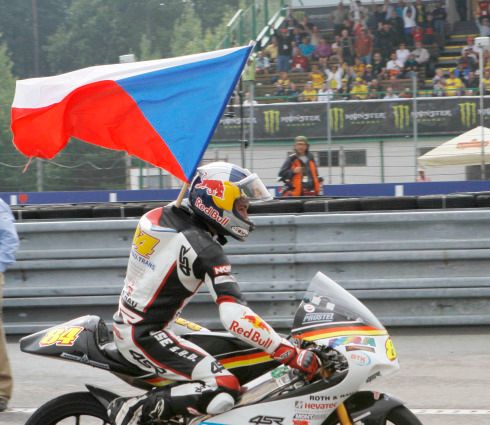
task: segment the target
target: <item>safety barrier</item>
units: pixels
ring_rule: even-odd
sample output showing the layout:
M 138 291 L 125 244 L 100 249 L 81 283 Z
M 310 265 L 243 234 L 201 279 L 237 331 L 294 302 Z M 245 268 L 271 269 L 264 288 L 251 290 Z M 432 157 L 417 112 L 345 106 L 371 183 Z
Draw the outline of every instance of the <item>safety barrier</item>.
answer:
M 468 325 L 490 324 L 490 210 L 482 209 L 453 210 L 331 213 L 258 216 L 254 218 L 258 228 L 244 245 L 233 240 L 225 247 L 249 304 L 276 327 L 288 328 L 308 282 L 318 270 L 330 276 L 366 303 L 385 324 L 393 326 Z M 93 220 L 57 222 L 27 222 L 17 224 L 22 243 L 17 262 L 7 273 L 4 294 L 4 321 L 8 333 L 27 333 L 86 313 L 99 314 L 110 322 L 122 286 L 126 264 L 136 220 Z M 214 328 L 219 327 L 217 311 L 204 287 L 187 309 L 185 316 Z

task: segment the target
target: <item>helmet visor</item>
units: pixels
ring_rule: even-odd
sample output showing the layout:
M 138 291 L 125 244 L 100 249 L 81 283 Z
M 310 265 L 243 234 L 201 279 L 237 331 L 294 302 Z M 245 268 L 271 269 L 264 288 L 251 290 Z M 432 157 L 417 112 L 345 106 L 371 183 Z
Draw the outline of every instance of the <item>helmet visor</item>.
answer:
M 239 181 L 234 183 L 237 187 L 238 186 L 241 192 L 251 203 L 255 203 L 263 201 L 268 201 L 274 199 L 270 193 L 265 186 L 257 174 L 254 173 Z

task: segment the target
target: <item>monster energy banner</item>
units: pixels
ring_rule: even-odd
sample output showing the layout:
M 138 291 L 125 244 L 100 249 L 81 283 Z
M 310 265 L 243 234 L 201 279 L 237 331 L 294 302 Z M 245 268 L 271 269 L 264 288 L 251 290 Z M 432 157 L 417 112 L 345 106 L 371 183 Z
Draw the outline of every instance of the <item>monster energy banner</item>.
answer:
M 413 134 L 414 115 L 412 99 L 397 101 L 340 101 L 330 102 L 330 109 L 325 102 L 276 104 L 254 106 L 253 127 L 254 125 L 254 140 L 287 140 L 301 134 L 314 139 L 325 139 L 327 135 L 327 124 L 329 124 L 332 138 L 344 138 L 398 136 L 409 136 Z M 479 97 L 455 97 L 453 98 L 418 98 L 417 103 L 417 129 L 419 135 L 438 135 L 463 133 L 479 124 Z M 213 138 L 214 141 L 240 141 L 241 118 L 236 116 L 222 118 Z M 250 112 L 245 107 L 243 127 L 245 139 L 247 138 L 250 126 Z M 483 114 L 490 126 L 490 98 L 486 98 Z

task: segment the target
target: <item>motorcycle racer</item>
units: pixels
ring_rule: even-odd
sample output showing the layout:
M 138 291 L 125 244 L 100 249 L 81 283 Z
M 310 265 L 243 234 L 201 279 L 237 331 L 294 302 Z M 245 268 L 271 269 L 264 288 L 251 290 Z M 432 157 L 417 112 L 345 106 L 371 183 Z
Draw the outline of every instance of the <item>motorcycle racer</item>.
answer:
M 247 306 L 222 247 L 227 235 L 244 242 L 254 227 L 248 216 L 249 203 L 271 199 L 270 195 L 259 177 L 247 170 L 228 163 L 216 162 L 199 168 L 190 188 L 189 196 L 179 208 L 174 204 L 148 212 L 140 220 L 134 235 L 123 289 L 120 297 L 118 310 L 114 317 L 114 336 L 118 349 L 127 360 L 141 369 L 167 379 L 184 382 L 180 385 L 154 389 L 141 396 L 116 398 L 109 406 L 108 413 L 114 425 L 144 425 L 186 414 L 217 414 L 232 409 L 240 394 L 239 380 L 223 367 L 215 358 L 198 346 L 178 336 L 175 323 L 184 307 L 204 282 L 218 307 L 221 322 L 228 331 L 245 342 L 270 354 L 275 360 L 300 370 L 310 377 L 319 369 L 319 360 L 313 352 L 297 348 L 279 335 L 261 318 Z

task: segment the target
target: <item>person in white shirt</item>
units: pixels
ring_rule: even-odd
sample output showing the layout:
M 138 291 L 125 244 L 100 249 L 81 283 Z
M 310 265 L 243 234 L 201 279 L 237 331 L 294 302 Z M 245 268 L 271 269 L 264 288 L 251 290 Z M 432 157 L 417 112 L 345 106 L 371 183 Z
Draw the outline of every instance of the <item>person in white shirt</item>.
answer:
M 335 99 L 334 98 L 334 96 L 335 90 L 331 89 L 326 81 L 318 92 L 317 95 L 317 101 L 324 102 Z
M 386 65 L 386 68 L 389 73 L 394 73 L 389 71 L 398 71 L 399 74 L 403 68 L 404 64 L 399 61 L 396 56 L 396 53 L 392 53 L 389 60 Z
M 415 49 L 411 52 L 414 56 L 415 60 L 418 64 L 419 65 L 424 65 L 428 63 L 430 58 L 430 54 L 427 49 L 424 48 L 421 42 L 417 41 L 415 44 Z
M 325 71 L 326 79 L 330 87 L 337 89 L 341 86 L 342 78 L 344 73 L 343 68 L 339 66 L 339 65 L 335 63 L 331 65 L 331 68 L 327 68 Z
M 416 26 L 416 10 L 414 6 L 412 5 L 408 5 L 403 8 L 403 15 L 405 34 L 405 38 L 411 42 L 412 38 L 412 34 L 413 30 Z
M 480 33 L 480 36 L 485 37 L 486 37 L 490 36 L 490 22 L 488 18 L 486 17 L 484 18 L 482 18 L 481 23 L 477 18 L 475 21 Z
M 410 54 L 410 51 L 406 48 L 406 44 L 405 43 L 401 43 L 399 47 L 400 48 L 396 50 L 396 58 L 400 63 L 404 65 Z

